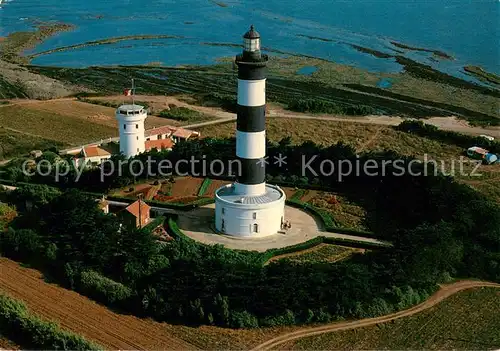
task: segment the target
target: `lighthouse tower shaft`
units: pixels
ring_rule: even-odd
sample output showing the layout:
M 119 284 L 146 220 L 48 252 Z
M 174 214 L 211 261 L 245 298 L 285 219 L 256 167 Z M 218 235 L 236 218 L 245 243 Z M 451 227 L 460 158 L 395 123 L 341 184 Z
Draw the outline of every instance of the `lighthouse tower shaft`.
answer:
M 238 67 L 237 120 L 236 145 L 236 155 L 241 164 L 241 171 L 235 184 L 235 192 L 244 195 L 259 195 L 266 193 L 266 186 L 265 182 L 266 170 L 265 164 L 266 150 L 265 115 L 266 107 L 266 68 L 268 59 L 267 55 L 263 55 L 260 50 L 260 36 L 252 26 L 244 37 L 244 52 L 237 56 L 235 61 Z
M 220 233 L 236 237 L 256 238 L 274 235 L 283 229 L 285 221 L 285 207 L 286 195 L 280 187 L 265 183 L 266 170 L 265 166 L 266 150 L 265 117 L 266 97 L 265 93 L 267 56 L 262 54 L 260 50 L 260 36 L 251 25 L 250 30 L 244 36 L 244 52 L 236 57 L 236 63 L 238 67 L 238 100 L 236 143 L 236 155 L 241 165 L 235 184 L 224 185 L 215 192 L 215 229 Z

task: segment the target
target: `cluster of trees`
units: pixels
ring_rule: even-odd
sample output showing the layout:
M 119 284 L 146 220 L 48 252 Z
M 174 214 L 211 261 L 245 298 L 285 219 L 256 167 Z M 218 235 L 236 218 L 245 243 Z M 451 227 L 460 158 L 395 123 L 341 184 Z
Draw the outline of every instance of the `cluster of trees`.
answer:
M 288 109 L 293 111 L 302 112 L 336 114 L 359 116 L 373 115 L 379 113 L 376 109 L 370 106 L 362 105 L 342 105 L 327 101 L 318 99 L 311 98 L 309 99 L 303 99 L 293 100 L 288 103 Z
M 456 145 L 464 148 L 468 148 L 472 146 L 477 146 L 485 148 L 494 153 L 500 153 L 500 142 L 496 141 L 491 141 L 483 137 L 466 135 L 461 133 L 450 131 L 442 130 L 433 125 L 427 124 L 421 121 L 404 121 L 396 127 L 396 129 L 404 132 L 416 134 L 420 136 Z

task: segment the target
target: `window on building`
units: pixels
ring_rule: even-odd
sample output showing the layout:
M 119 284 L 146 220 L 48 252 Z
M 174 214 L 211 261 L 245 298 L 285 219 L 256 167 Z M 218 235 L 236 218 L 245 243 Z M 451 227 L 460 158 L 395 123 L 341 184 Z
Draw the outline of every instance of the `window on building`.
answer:
M 161 140 L 162 139 L 162 135 L 160 134 L 157 136 L 158 140 Z
M 222 208 L 222 214 L 225 214 L 225 208 Z
M 253 219 L 256 219 L 257 215 L 257 214 L 255 211 L 253 214 Z
M 221 227 L 221 231 L 224 232 L 225 228 L 225 222 L 223 218 L 222 220 Z
M 148 141 L 150 141 L 150 138 L 145 139 Z
M 139 152 L 139 148 L 137 148 L 137 152 Z
M 258 231 L 258 224 L 254 224 L 253 229 L 256 234 Z
M 140 137 L 136 136 L 136 140 L 139 140 L 139 138 Z
M 139 125 L 137 123 L 136 125 L 136 129 L 139 129 Z
M 126 129 L 126 124 L 123 125 L 124 129 L 125 131 Z

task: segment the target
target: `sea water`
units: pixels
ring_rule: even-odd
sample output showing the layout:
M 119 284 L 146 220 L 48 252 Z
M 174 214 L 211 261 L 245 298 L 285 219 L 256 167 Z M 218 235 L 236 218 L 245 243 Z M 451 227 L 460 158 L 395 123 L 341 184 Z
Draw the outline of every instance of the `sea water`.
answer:
M 92 46 L 39 56 L 33 60 L 33 64 L 79 67 L 94 65 L 162 63 L 166 65 L 193 64 L 213 64 L 218 57 L 235 55 L 240 49 L 227 46 L 211 46 L 206 43 L 240 44 L 242 35 L 252 23 L 262 35 L 263 46 L 276 50 L 313 56 L 380 72 L 396 72 L 402 68 L 392 59 L 382 59 L 354 50 L 349 43 L 396 55 L 398 49 L 391 44 L 392 40 L 412 46 L 440 50 L 457 58 L 451 61 L 441 60 L 435 61 L 431 53 L 405 51 L 404 55 L 456 75 L 466 63 L 479 65 L 492 72 L 500 73 L 498 46 L 499 42 L 498 15 L 500 3 L 492 0 L 369 0 L 288 0 L 225 0 L 221 1 L 185 0 L 10 0 L 2 3 L 0 10 L 0 36 L 23 30 L 31 30 L 37 21 L 70 23 L 76 26 L 73 31 L 61 33 L 45 41 L 29 52 L 33 53 L 117 36 L 163 34 L 183 36 L 177 39 L 127 40 L 108 45 Z

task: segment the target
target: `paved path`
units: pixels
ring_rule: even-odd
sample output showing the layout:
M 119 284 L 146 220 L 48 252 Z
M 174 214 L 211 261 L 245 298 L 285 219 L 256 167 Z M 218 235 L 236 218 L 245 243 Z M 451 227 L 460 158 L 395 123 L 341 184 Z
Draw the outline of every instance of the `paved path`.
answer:
M 261 238 L 237 238 L 225 235 L 216 234 L 213 230 L 213 220 L 215 216 L 214 204 L 210 204 L 187 212 L 178 211 L 178 227 L 188 236 L 197 241 L 207 244 L 221 244 L 228 248 L 233 249 L 263 252 L 272 248 L 281 248 L 298 244 L 312 239 L 319 236 L 341 239 L 351 240 L 388 247 L 393 246 L 388 242 L 368 237 L 362 237 L 330 232 L 325 231 L 321 220 L 312 216 L 308 213 L 302 210 L 288 206 L 285 207 L 285 217 L 292 223 L 292 228 L 284 234 L 277 234 Z
M 500 288 L 500 284 L 477 281 L 460 281 L 452 284 L 445 285 L 437 292 L 424 302 L 409 309 L 384 316 L 353 321 L 342 322 L 338 322 L 317 327 L 308 327 L 273 338 L 255 347 L 252 351 L 269 350 L 274 349 L 287 342 L 307 337 L 328 333 L 365 327 L 387 322 L 416 314 L 432 307 L 436 305 L 445 299 L 463 290 L 482 287 L 489 287 Z

